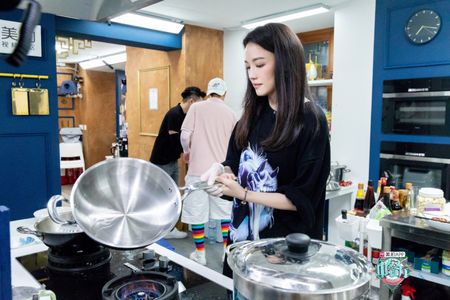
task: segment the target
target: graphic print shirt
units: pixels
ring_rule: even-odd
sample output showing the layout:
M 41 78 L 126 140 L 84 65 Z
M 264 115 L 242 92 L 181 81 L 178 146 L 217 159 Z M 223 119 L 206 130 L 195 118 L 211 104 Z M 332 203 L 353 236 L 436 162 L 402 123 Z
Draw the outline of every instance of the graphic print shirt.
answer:
M 244 149 L 238 149 L 234 141 L 234 131 L 230 140 L 226 160 L 223 164 L 230 167 L 237 176 L 240 184 L 251 191 L 260 192 L 275 192 L 284 194 L 296 207 L 298 211 L 291 211 L 276 209 L 253 203 L 244 203 L 238 199 L 233 199 L 232 222 L 230 228 L 230 240 L 233 242 L 245 240 L 255 240 L 260 238 L 283 237 L 290 233 L 298 232 L 308 234 L 311 238 L 322 239 L 323 231 L 323 216 L 326 182 L 329 174 L 330 158 L 330 151 L 326 118 L 321 110 L 312 102 L 305 102 L 304 126 L 298 138 L 288 146 L 278 151 L 265 151 L 260 143 L 272 132 L 276 118 L 276 113 L 265 100 L 250 133 L 248 146 Z

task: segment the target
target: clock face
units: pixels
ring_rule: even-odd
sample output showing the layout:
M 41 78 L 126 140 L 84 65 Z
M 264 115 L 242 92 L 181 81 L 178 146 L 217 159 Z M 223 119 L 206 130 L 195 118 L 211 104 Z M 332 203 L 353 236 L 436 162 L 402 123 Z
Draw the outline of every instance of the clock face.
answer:
M 405 32 L 408 38 L 412 43 L 419 44 L 423 44 L 431 41 L 438 33 L 441 27 L 441 18 L 435 11 L 431 10 L 424 10 L 426 9 L 415 12 L 409 19 L 405 27 Z

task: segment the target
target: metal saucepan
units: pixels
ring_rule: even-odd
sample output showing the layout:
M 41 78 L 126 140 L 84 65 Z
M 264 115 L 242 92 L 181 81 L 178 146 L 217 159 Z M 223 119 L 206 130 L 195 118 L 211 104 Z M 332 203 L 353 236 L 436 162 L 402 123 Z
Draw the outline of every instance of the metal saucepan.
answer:
M 35 230 L 25 227 L 21 226 L 17 228 L 17 231 L 24 234 L 32 234 L 40 238 L 43 242 L 45 244 L 50 247 L 63 247 L 75 245 L 84 245 L 96 243 L 87 236 L 77 224 L 58 224 L 52 221 L 50 217 L 48 216 L 37 221 L 34 226 Z M 61 213 L 62 217 L 67 219 L 71 219 L 71 212 L 65 212 Z
M 117 158 L 100 162 L 86 170 L 75 183 L 71 194 L 70 201 L 74 218 L 79 226 L 89 237 L 102 244 L 115 248 L 124 248 L 128 249 L 146 246 L 162 238 L 171 230 L 178 220 L 181 210 L 181 195 L 179 189 L 185 190 L 185 195 L 192 191 L 209 187 L 204 182 L 179 188 L 166 172 L 148 161 L 132 158 Z M 48 202 L 49 214 L 55 222 L 63 224 L 71 223 L 58 217 L 55 207 L 62 197 L 57 195 Z

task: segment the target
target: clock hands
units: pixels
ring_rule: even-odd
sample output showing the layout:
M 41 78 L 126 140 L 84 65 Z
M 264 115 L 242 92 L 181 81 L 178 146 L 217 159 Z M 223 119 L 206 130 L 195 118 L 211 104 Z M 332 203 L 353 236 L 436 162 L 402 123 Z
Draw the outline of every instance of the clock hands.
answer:
M 417 36 L 420 32 L 423 28 L 424 30 L 424 26 L 422 25 L 416 33 L 415 35 Z
M 438 28 L 433 26 L 422 25 L 416 33 L 415 35 L 417 36 L 422 30 L 427 30 L 429 32 L 434 34 L 435 32 L 431 30 L 435 30 Z

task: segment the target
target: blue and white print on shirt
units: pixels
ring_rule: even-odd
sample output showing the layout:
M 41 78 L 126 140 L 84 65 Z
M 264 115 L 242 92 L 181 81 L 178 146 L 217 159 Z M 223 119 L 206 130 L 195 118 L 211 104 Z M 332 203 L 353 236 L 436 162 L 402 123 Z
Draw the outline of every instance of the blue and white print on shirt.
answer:
M 260 192 L 273 192 L 277 190 L 277 185 L 278 166 L 275 170 L 268 162 L 264 151 L 258 151 L 257 147 L 252 148 L 250 144 L 241 154 L 240 159 L 238 175 L 238 179 L 241 186 L 246 187 L 251 191 Z M 273 208 L 267 207 L 263 205 L 251 203 L 242 204 L 240 200 L 234 199 L 232 214 L 232 223 L 230 226 L 230 238 L 235 242 L 245 240 L 255 240 L 259 239 L 259 232 L 263 230 L 267 227 L 271 227 L 273 223 Z

